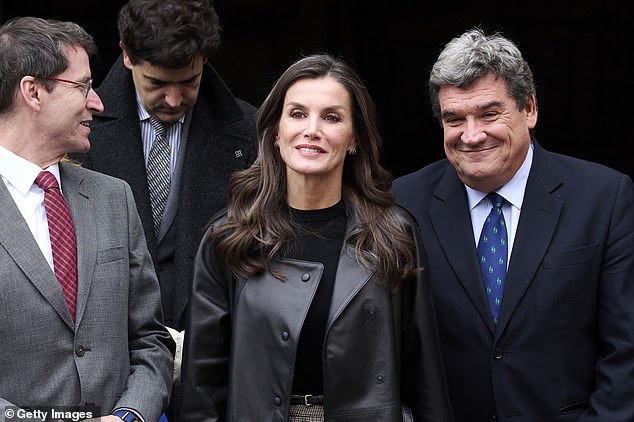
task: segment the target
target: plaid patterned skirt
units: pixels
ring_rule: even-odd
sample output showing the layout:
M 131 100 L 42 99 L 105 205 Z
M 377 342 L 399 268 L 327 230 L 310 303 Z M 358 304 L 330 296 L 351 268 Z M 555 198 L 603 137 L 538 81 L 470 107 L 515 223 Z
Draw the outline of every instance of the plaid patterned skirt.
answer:
M 289 422 L 324 422 L 324 409 L 323 405 L 312 405 L 308 406 L 301 404 L 299 405 L 291 405 L 290 408 L 289 418 Z

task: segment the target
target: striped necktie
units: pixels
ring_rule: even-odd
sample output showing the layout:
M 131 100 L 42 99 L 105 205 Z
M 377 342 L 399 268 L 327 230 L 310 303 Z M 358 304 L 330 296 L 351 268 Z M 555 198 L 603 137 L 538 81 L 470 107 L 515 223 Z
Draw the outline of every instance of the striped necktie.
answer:
M 170 159 L 171 155 L 170 148 L 167 137 L 167 131 L 169 123 L 162 122 L 152 117 L 150 121 L 155 130 L 156 135 L 155 140 L 150 150 L 147 165 L 147 171 L 148 183 L 154 226 L 154 234 L 158 236 L 164 211 L 169 193 L 170 185 Z
M 62 195 L 57 181 L 54 175 L 47 171 L 42 171 L 35 180 L 35 184 L 44 190 L 44 203 L 49 230 L 53 259 L 54 272 L 61 286 L 71 315 L 74 321 L 77 293 L 77 263 L 76 240 L 69 208 L 66 201 Z

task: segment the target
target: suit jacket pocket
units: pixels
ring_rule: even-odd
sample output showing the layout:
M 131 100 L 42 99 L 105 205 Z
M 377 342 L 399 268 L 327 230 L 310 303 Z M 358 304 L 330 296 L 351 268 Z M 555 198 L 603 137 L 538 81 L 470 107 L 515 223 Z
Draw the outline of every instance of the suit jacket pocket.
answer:
M 598 246 L 597 244 L 591 244 L 586 246 L 567 250 L 550 253 L 544 256 L 543 265 L 544 268 L 551 268 L 569 265 L 574 265 L 586 263 L 591 261 L 596 257 Z
M 126 257 L 126 253 L 123 247 L 118 246 L 116 247 L 110 248 L 97 251 L 97 264 L 102 264 L 123 259 Z
M 579 412 L 585 410 L 589 407 L 589 401 L 585 400 L 566 405 L 559 409 L 560 414 L 567 414 Z

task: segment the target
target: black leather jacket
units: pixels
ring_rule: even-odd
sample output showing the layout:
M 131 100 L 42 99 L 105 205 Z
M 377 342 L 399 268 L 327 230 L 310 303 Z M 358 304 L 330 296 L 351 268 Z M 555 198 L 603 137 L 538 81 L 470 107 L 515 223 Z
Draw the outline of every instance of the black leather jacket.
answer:
M 297 343 L 302 325 L 322 273 L 322 263 L 284 259 L 274 262 L 275 268 L 286 276 L 286 281 L 280 281 L 267 272 L 248 280 L 234 280 L 215 254 L 208 233 L 204 236 L 196 260 L 186 339 L 183 375 L 184 392 L 181 407 L 181 422 L 224 421 L 287 421 L 288 417 Z M 415 279 L 407 280 L 397 296 L 391 295 L 375 271 L 368 271 L 356 260 L 353 246 L 345 242 L 341 252 L 323 349 L 325 421 L 402 421 L 401 404 L 411 406 L 416 421 L 447 421 L 451 419 L 427 277 L 424 271 Z M 418 228 L 412 216 L 402 208 L 395 206 L 395 211 L 416 242 L 421 267 L 426 264 Z M 347 235 L 359 224 L 354 212 L 349 206 Z

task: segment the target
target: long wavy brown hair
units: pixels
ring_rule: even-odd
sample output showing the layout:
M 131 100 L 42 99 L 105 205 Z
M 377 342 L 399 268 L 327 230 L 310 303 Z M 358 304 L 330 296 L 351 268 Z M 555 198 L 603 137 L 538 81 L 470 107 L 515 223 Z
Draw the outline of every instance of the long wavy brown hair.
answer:
M 368 269 L 375 265 L 391 290 L 396 291 L 403 279 L 413 274 L 417 269 L 414 243 L 394 214 L 392 207 L 394 200 L 390 192 L 392 175 L 380 165 L 381 138 L 379 132 L 375 106 L 366 88 L 353 68 L 341 60 L 325 54 L 307 56 L 295 62 L 280 76 L 257 113 L 258 157 L 251 167 L 234 174 L 230 183 L 228 197 L 227 222 L 216 229 L 215 234 L 219 238 L 217 250 L 235 277 L 249 277 L 266 269 L 282 280 L 283 276 L 272 271 L 270 264 L 272 260 L 283 255 L 285 248 L 298 230 L 288 218 L 286 166 L 274 144 L 287 90 L 301 79 L 330 77 L 342 84 L 350 95 L 353 112 L 353 128 L 357 146 L 357 154 L 347 156 L 344 164 L 342 194 L 344 201 L 354 209 L 361 223 L 345 240 L 355 247 L 357 259 Z

